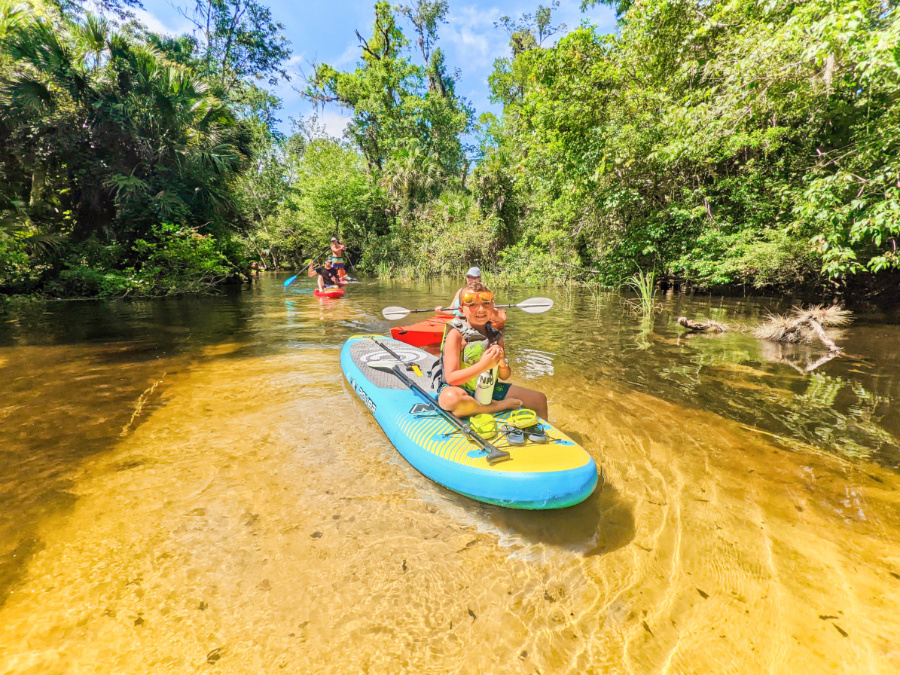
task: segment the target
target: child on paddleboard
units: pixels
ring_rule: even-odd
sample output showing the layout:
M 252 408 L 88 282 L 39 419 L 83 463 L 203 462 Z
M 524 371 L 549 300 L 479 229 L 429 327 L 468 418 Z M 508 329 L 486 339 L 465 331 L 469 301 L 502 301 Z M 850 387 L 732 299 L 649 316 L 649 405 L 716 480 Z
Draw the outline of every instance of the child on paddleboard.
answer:
M 488 324 L 494 314 L 493 293 L 482 283 L 474 281 L 460 291 L 460 306 L 463 316 L 448 322 L 441 350 L 441 367 L 438 373 L 440 385 L 438 404 L 460 418 L 483 413 L 492 413 L 524 406 L 533 410 L 543 419 L 547 419 L 547 400 L 545 394 L 497 380 L 511 377 L 511 371 L 505 353 L 505 344 L 501 334 Z

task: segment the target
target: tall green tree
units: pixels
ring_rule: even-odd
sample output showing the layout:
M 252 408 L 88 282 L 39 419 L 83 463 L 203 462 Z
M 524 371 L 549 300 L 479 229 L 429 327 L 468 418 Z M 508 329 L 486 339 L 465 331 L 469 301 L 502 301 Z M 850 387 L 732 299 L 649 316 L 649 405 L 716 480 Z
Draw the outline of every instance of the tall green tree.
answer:
M 222 236 L 231 230 L 238 214 L 232 195 L 233 180 L 246 168 L 250 154 L 250 133 L 211 86 L 192 69 L 165 60 L 155 48 L 112 28 L 105 19 L 89 14 L 79 21 L 7 8 L 0 16 L 0 51 L 8 60 L 7 74 L 0 86 L 0 164 L 4 177 L 0 204 L 3 220 L 45 235 L 54 235 L 67 243 L 59 257 L 43 269 L 50 276 L 66 265 L 67 253 L 91 240 L 107 250 L 104 265 L 127 265 L 137 255 L 130 245 L 140 239 L 150 237 L 162 221 Z
M 447 74 L 442 51 L 435 47 L 438 24 L 443 21 L 447 11 L 447 3 L 422 1 L 399 9 L 400 13 L 410 19 L 417 34 L 424 65 L 414 64 L 409 49 L 409 42 L 397 22 L 397 12 L 386 2 L 378 2 L 375 7 L 375 19 L 371 37 L 365 38 L 357 31 L 361 49 L 361 61 L 353 72 L 341 72 L 325 64 L 317 66 L 305 93 L 315 103 L 335 103 L 351 110 L 353 116 L 346 133 L 360 150 L 373 171 L 382 172 L 391 160 L 396 167 L 401 157 L 422 156 L 441 169 L 441 176 L 461 180 L 467 170 L 466 156 L 460 137 L 470 128 L 473 114 L 467 104 L 455 94 L 455 80 Z
M 199 56 L 206 76 L 218 76 L 226 93 L 244 81 L 255 80 L 273 85 L 282 79 L 290 79 L 283 63 L 291 56 L 290 43 L 283 34 L 284 25 L 274 20 L 270 9 L 255 0 L 195 0 L 193 7 L 181 9 L 181 13 L 194 24 L 201 52 Z
M 873 0 L 808 0 L 786 3 L 727 0 L 716 2 L 646 0 L 632 5 L 618 4 L 623 14 L 617 35 L 602 35 L 590 27 L 574 31 L 547 50 L 528 45 L 497 66 L 491 80 L 494 97 L 505 105 L 496 143 L 518 165 L 516 190 L 526 198 L 517 258 L 546 256 L 600 270 L 611 281 L 621 280 L 638 268 L 652 268 L 703 284 L 789 285 L 827 275 L 836 279 L 897 268 L 897 192 L 898 44 L 898 16 L 895 8 Z

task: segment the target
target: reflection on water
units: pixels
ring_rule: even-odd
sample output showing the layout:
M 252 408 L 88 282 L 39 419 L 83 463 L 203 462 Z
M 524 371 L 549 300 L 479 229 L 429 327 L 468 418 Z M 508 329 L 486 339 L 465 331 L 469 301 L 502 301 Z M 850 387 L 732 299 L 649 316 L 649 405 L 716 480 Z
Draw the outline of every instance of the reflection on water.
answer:
M 767 345 L 741 333 L 688 337 L 674 322 L 679 315 L 750 324 L 781 308 L 775 302 L 667 297 L 652 323 L 633 317 L 615 296 L 561 289 L 549 315 L 511 314 L 507 336 L 515 377 L 548 393 L 554 423 L 585 446 L 603 469 L 600 489 L 584 504 L 556 513 L 517 512 L 476 503 L 438 487 L 406 465 L 341 378 L 337 352 L 348 335 L 388 330 L 378 311 L 384 306 L 429 307 L 451 298 L 458 285 L 356 284 L 338 301 L 315 299 L 307 281 L 285 289 L 272 275 L 246 292 L 218 297 L 124 303 L 56 303 L 0 316 L 0 436 L 0 672 L 187 672 L 209 667 L 228 672 L 786 672 L 895 673 L 900 669 L 900 624 L 895 613 L 900 581 L 900 510 L 898 504 L 900 328 L 865 316 L 839 336 L 847 355 L 807 368 L 823 355 L 813 347 Z M 513 302 L 534 294 L 522 289 L 503 299 Z

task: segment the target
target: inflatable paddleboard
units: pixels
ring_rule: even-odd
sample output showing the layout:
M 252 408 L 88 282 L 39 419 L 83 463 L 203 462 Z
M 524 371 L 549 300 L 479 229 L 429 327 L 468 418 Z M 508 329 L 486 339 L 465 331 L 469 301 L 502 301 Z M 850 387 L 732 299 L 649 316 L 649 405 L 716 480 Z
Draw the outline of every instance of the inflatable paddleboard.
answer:
M 319 291 L 318 288 L 313 291 L 314 296 L 318 297 L 327 298 L 341 298 L 344 294 L 344 289 L 340 288 L 331 289 L 327 289 L 323 291 Z
M 552 509 L 568 507 L 584 501 L 593 491 L 598 481 L 596 463 L 583 448 L 547 422 L 541 421 L 540 426 L 549 439 L 549 443 L 538 443 L 527 440 L 523 446 L 513 446 L 502 436 L 489 439 L 496 447 L 509 453 L 510 459 L 490 465 L 486 459 L 488 452 L 462 434 L 447 420 L 436 411 L 436 393 L 430 373 L 436 358 L 421 349 L 381 336 L 354 336 L 345 343 L 341 353 L 342 370 L 351 387 L 372 414 L 401 455 L 423 475 L 453 491 L 479 501 L 517 509 Z M 403 360 L 406 375 L 428 393 L 428 402 L 413 392 L 387 367 L 398 362 L 395 358 L 376 344 L 376 340 L 384 344 Z M 507 411 L 494 415 L 500 426 L 509 415 Z M 405 369 L 405 365 L 417 367 L 420 374 Z

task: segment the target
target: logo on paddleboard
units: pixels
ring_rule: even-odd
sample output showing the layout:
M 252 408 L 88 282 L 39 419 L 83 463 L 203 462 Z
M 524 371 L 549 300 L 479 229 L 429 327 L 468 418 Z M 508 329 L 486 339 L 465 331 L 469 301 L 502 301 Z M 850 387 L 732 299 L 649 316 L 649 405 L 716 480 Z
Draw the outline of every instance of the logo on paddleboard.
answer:
M 364 363 L 369 364 L 373 362 L 377 362 L 386 361 L 396 363 L 397 359 L 392 354 L 379 350 L 379 351 L 363 355 L 361 359 Z M 420 358 L 422 352 L 417 352 L 401 349 L 393 348 L 392 350 L 403 363 L 407 364 L 415 362 Z
M 376 405 L 369 397 L 359 384 L 358 385 L 355 379 L 351 379 L 350 382 L 351 387 L 353 388 L 369 410 L 374 413 L 376 410 Z
M 409 412 L 409 414 L 416 415 L 431 411 L 434 409 L 433 406 L 425 403 L 418 403 L 414 406 L 413 406 Z

